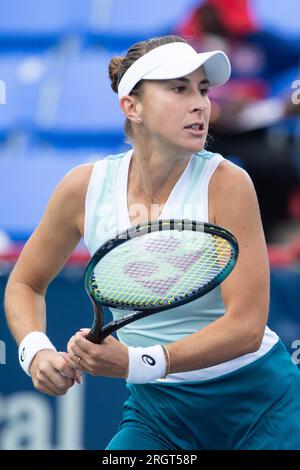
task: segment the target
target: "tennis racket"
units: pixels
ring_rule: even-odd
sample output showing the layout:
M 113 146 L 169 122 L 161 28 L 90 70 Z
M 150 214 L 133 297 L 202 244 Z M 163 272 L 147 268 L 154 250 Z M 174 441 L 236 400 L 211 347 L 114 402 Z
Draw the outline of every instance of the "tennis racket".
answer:
M 103 244 L 93 255 L 86 268 L 84 275 L 85 289 L 93 305 L 94 321 L 91 329 L 86 338 L 95 343 L 99 343 L 106 337 L 129 323 L 150 315 L 188 303 L 208 293 L 226 279 L 234 267 L 238 256 L 238 242 L 230 232 L 219 226 L 190 220 L 170 219 L 149 222 L 137 225 L 117 235 Z M 104 325 L 103 306 L 126 310 L 123 317 Z

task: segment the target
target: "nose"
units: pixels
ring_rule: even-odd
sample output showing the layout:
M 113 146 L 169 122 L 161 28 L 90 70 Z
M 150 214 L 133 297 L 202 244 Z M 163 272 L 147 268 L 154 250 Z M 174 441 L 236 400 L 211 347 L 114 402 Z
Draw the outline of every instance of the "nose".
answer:
M 198 95 L 197 100 L 196 99 L 193 103 L 193 107 L 192 112 L 202 112 L 207 108 L 208 104 L 207 100 L 203 97 L 201 96 L 199 97 Z

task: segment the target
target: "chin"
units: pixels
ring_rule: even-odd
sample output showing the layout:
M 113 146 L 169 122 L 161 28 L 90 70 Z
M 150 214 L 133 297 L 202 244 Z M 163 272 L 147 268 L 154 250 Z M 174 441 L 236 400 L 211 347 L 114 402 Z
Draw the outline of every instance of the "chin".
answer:
M 186 145 L 184 147 L 185 150 L 189 152 L 195 153 L 199 152 L 203 150 L 205 145 L 205 142 L 203 142 L 203 143 Z
M 184 141 L 181 141 L 181 147 L 182 147 L 187 151 L 194 153 L 196 153 L 203 150 L 205 146 L 206 142 L 206 137 L 208 136 L 202 137 L 202 138 L 190 140 L 185 139 Z
M 185 138 L 185 140 L 174 142 L 169 141 L 169 145 L 170 145 L 185 152 L 193 154 L 199 152 L 203 150 L 206 143 L 206 139 L 202 138 L 193 141 L 189 140 L 188 142 Z

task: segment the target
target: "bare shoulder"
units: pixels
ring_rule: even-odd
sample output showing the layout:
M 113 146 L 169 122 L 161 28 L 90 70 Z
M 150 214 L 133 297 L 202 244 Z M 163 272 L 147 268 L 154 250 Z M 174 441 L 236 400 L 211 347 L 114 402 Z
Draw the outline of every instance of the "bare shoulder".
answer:
M 88 186 L 91 175 L 94 165 L 94 163 L 89 163 L 85 164 L 82 164 L 75 167 L 70 170 L 64 177 L 61 181 L 60 184 L 62 190 L 69 194 L 72 193 L 73 196 L 78 196 L 79 197 L 85 194 Z
M 251 207 L 255 206 L 256 210 L 259 211 L 256 193 L 253 183 L 249 175 L 245 170 L 234 164 L 226 160 L 219 164 L 219 165 L 212 176 L 209 186 L 209 190 L 210 212 L 211 216 L 216 223 L 220 223 L 220 217 L 223 219 L 225 213 L 227 218 L 230 210 L 244 212 Z
M 75 220 L 82 236 L 83 230 L 84 211 L 86 194 L 94 164 L 92 163 L 88 163 L 77 166 L 70 170 L 59 183 L 54 193 L 54 198 L 57 202 L 56 205 L 59 211 L 60 202 L 64 208 L 64 214 Z M 63 204 L 65 200 L 68 204 Z
M 245 170 L 231 162 L 227 160 L 221 162 L 212 176 L 210 185 L 212 190 L 215 192 L 219 192 L 220 190 L 231 193 L 242 190 L 249 191 L 253 191 L 254 187 L 251 179 L 249 175 Z

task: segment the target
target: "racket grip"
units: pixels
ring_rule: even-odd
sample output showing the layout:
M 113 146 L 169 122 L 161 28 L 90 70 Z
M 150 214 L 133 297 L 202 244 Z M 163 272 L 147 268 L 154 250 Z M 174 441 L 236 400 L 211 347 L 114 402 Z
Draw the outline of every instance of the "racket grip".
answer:
M 91 299 L 93 307 L 94 315 L 94 319 L 92 327 L 90 331 L 86 337 L 86 339 L 94 343 L 99 344 L 101 341 L 101 337 L 103 322 L 104 317 L 103 314 L 103 310 L 101 305 L 96 303 Z
M 123 326 L 124 325 L 122 320 L 115 320 L 104 326 L 100 334 L 100 338 L 99 342 L 103 341 L 106 337 L 110 335 L 119 329 L 119 325 Z
M 102 341 L 99 338 L 99 334 L 95 331 L 93 331 L 92 328 L 86 337 L 86 339 L 96 344 L 98 344 Z
M 122 327 L 137 320 L 149 315 L 149 313 L 144 311 L 140 312 L 134 312 L 130 314 L 127 315 L 127 316 L 117 320 L 115 320 L 104 326 L 100 334 L 100 340 L 99 342 L 106 338 L 108 336 Z

